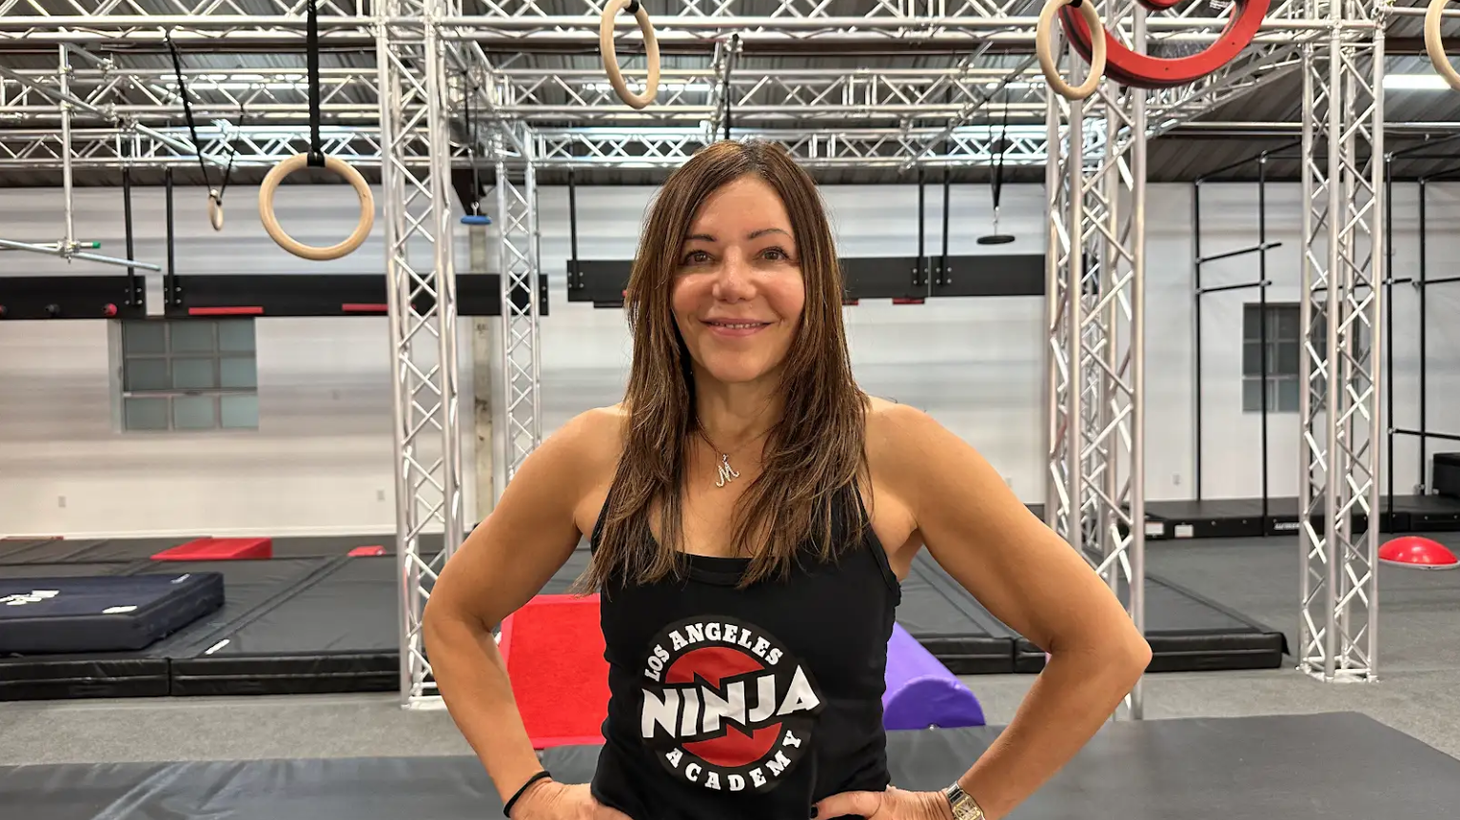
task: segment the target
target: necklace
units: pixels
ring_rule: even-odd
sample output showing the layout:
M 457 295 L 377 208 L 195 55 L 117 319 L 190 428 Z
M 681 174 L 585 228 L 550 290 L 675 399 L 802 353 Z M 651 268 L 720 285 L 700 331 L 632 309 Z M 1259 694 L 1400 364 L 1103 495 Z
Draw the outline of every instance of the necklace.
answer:
M 720 453 L 721 462 L 718 466 L 716 488 L 722 488 L 740 475 L 730 464 L 728 458 L 728 454 L 718 449 L 701 428 L 699 434 L 713 450 Z

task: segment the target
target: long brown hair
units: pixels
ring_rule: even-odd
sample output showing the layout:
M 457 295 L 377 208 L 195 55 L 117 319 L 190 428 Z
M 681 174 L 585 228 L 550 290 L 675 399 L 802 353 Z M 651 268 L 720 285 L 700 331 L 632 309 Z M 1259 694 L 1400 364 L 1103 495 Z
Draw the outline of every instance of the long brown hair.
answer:
M 841 546 L 855 544 L 862 534 L 860 515 L 847 516 L 848 530 L 832 535 L 833 509 L 846 502 L 867 470 L 864 440 L 866 398 L 853 379 L 842 313 L 843 281 L 831 228 L 814 181 L 780 145 L 758 142 L 720 141 L 701 150 L 670 176 L 656 197 L 646 222 L 625 295 L 626 314 L 633 336 L 633 356 L 624 402 L 628 415 L 626 438 L 592 563 L 581 586 L 600 590 L 611 578 L 646 584 L 683 571 L 681 516 L 686 454 L 696 423 L 691 359 L 671 312 L 671 290 L 679 268 L 682 247 L 701 204 L 717 189 L 747 175 L 756 175 L 772 186 L 784 203 L 790 218 L 806 294 L 798 335 L 789 349 L 780 380 L 785 412 L 765 437 L 762 472 L 748 485 L 737 506 L 733 542 L 752 554 L 741 587 L 776 574 L 783 578 L 805 543 L 815 543 L 820 560 L 833 559 Z M 648 519 L 657 502 L 661 537 L 654 538 Z

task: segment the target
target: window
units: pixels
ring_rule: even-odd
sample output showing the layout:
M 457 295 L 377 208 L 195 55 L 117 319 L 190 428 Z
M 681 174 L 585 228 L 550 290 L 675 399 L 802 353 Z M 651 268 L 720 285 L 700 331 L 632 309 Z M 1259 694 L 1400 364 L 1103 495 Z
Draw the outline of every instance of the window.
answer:
M 127 320 L 121 323 L 121 429 L 129 431 L 199 431 L 229 429 L 258 429 L 258 409 L 254 321 L 250 319 Z
M 1266 357 L 1266 399 L 1268 412 L 1294 413 L 1299 410 L 1301 334 L 1299 305 L 1269 303 L 1266 307 L 1266 350 L 1263 349 L 1263 306 L 1259 304 L 1245 304 L 1243 319 L 1243 412 L 1261 412 L 1263 400 L 1263 357 Z

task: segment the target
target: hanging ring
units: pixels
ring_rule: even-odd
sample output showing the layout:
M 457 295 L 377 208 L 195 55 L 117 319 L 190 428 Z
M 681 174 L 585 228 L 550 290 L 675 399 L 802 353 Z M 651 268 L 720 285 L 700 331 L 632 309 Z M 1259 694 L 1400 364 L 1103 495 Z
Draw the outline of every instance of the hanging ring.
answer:
M 222 231 L 224 224 L 224 215 L 220 192 L 216 189 L 210 189 L 208 196 L 208 212 L 209 220 L 215 231 Z
M 616 94 L 623 102 L 635 109 L 643 109 L 654 101 L 659 83 L 660 61 L 658 46 L 651 20 L 641 0 L 607 0 L 600 21 L 600 48 L 603 67 Z M 637 95 L 630 92 L 617 59 L 613 40 L 616 18 L 620 10 L 632 2 L 634 14 L 644 41 L 647 63 L 647 80 L 644 94 Z
M 1177 58 L 1160 58 L 1133 51 L 1103 32 L 1108 57 L 1107 78 L 1125 86 L 1150 90 L 1183 86 L 1210 75 L 1226 66 L 1251 44 L 1261 27 L 1270 5 L 1270 0 L 1234 0 L 1226 26 L 1211 45 L 1199 53 Z M 1088 57 L 1092 50 L 1094 24 L 1080 18 L 1066 10 L 1061 10 L 1061 22 L 1072 47 L 1076 52 Z M 1136 0 L 1141 5 L 1154 12 L 1176 5 L 1172 0 Z
M 1430 0 L 1424 19 L 1424 40 L 1426 53 L 1435 70 L 1453 90 L 1460 91 L 1460 74 L 1451 63 L 1444 49 L 1440 28 L 1447 0 Z
M 1054 92 L 1069 100 L 1083 100 L 1095 92 L 1103 78 L 1106 61 L 1106 46 L 1105 29 L 1094 7 L 1093 0 L 1048 0 L 1041 10 L 1036 29 L 1036 54 L 1047 83 Z M 1092 49 L 1088 58 L 1089 70 L 1083 83 L 1079 87 L 1072 86 L 1060 76 L 1050 40 L 1050 30 L 1054 16 L 1068 5 L 1075 5 L 1092 32 L 1099 32 L 1092 37 Z
M 259 196 L 260 216 L 265 229 L 278 245 L 290 253 L 302 258 L 318 261 L 325 261 L 339 259 L 358 249 L 368 236 L 373 226 L 374 214 L 373 196 L 367 183 L 358 171 L 338 158 L 324 157 L 325 167 L 351 184 L 359 197 L 360 207 L 359 221 L 353 233 L 345 240 L 333 246 L 320 248 L 305 245 L 293 239 L 281 228 L 274 211 L 274 197 L 279 184 L 289 175 L 308 164 L 308 154 L 301 153 L 283 160 L 271 170 L 262 183 Z

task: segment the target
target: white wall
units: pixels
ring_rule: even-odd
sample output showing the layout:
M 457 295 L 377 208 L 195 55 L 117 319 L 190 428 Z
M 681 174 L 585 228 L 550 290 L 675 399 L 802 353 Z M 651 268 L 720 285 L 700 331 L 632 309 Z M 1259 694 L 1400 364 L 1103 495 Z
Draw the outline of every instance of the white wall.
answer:
M 80 321 L 0 323 L 0 534 L 390 532 L 394 526 L 390 359 L 384 318 L 258 320 L 261 429 L 257 432 L 179 436 L 120 434 L 112 430 L 106 323 Z M 931 300 L 920 307 L 867 302 L 847 310 L 856 375 L 868 391 L 923 408 L 984 452 L 1025 500 L 1040 501 L 1043 485 L 1043 304 L 1040 298 Z M 1191 186 L 1151 185 L 1147 213 L 1147 494 L 1150 499 L 1190 498 L 1193 488 L 1194 420 Z M 542 265 L 549 275 L 551 310 L 541 329 L 542 431 L 548 435 L 574 413 L 619 399 L 630 353 L 622 312 L 567 303 L 563 273 L 569 252 L 566 190 L 552 187 L 539 191 Z M 1260 489 L 1257 416 L 1241 413 L 1241 305 L 1258 294 L 1248 291 L 1203 298 L 1204 496 L 1255 497 Z M 227 228 L 216 235 L 206 223 L 201 190 L 178 189 L 178 269 L 185 273 L 372 272 L 382 270 L 381 224 L 366 247 L 339 263 L 310 264 L 279 251 L 257 225 L 255 190 L 237 185 L 229 189 Z M 914 255 L 917 248 L 917 194 L 914 186 L 825 188 L 844 256 Z M 950 253 L 1041 251 L 1047 213 L 1037 185 L 1005 189 L 1000 230 L 1020 237 L 1016 244 L 985 250 L 974 240 L 990 230 L 989 192 L 985 186 L 958 186 L 952 194 Z M 1459 287 L 1436 287 L 1429 293 L 1429 427 L 1460 432 L 1460 370 Z M 580 188 L 578 239 L 582 258 L 628 258 L 653 190 L 646 188 Z M 280 219 L 302 241 L 325 244 L 349 233 L 355 206 L 349 188 L 292 188 L 279 195 Z M 1269 254 L 1270 301 L 1297 300 L 1301 209 L 1296 185 L 1269 185 L 1268 239 L 1285 243 Z M 1208 185 L 1203 188 L 1203 254 L 1256 242 L 1256 186 Z M 0 237 L 45 242 L 59 236 L 62 209 L 57 191 L 0 191 Z M 1403 287 L 1395 293 L 1397 421 L 1408 427 L 1417 423 L 1416 295 Z M 102 240 L 103 252 L 121 254 L 121 192 L 83 189 L 76 194 L 77 238 Z M 1451 228 L 1460 218 L 1460 189 L 1431 185 L 1429 195 L 1430 276 L 1449 275 L 1458 252 Z M 1269 423 L 1271 492 L 1280 496 L 1296 492 L 1298 417 L 1274 414 Z M 163 191 L 133 191 L 139 259 L 163 262 Z M 1415 185 L 1396 187 L 1395 271 L 1412 274 L 1415 260 Z M 29 254 L 2 253 L 0 273 L 96 272 Z M 1255 255 L 1203 267 L 1206 286 L 1256 279 Z M 496 359 L 474 364 L 465 321 L 458 336 L 464 423 L 470 425 L 471 371 L 476 364 L 498 370 Z M 1414 483 L 1416 446 L 1404 440 L 1396 450 L 1400 493 Z M 928 252 L 940 249 L 941 191 L 929 186 Z M 475 438 L 463 429 L 464 477 L 471 483 Z

